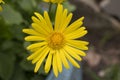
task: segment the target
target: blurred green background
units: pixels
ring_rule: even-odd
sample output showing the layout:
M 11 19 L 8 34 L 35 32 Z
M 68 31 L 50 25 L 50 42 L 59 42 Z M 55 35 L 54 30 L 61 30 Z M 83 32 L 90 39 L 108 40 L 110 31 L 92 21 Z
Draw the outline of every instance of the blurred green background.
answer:
M 34 71 L 34 66 L 36 65 L 32 65 L 31 62 L 26 60 L 26 58 L 29 54 L 28 50 L 27 52 L 25 48 L 25 47 L 29 45 L 31 43 L 23 41 L 25 36 L 27 35 L 22 32 L 23 27 L 24 28 L 26 28 L 30 27 L 31 23 L 32 23 L 31 16 L 33 16 L 36 11 L 41 13 L 42 15 L 43 11 L 44 10 L 48 10 L 49 4 L 44 2 L 40 0 L 4 0 L 6 4 L 2 5 L 4 11 L 0 12 L 0 80 L 45 80 L 45 79 L 48 74 L 45 74 L 44 71 L 43 64 L 39 70 L 39 72 L 35 74 Z M 67 7 L 69 7 L 70 6 L 68 2 L 67 1 L 64 5 Z M 70 12 L 72 10 L 74 10 L 74 6 L 69 8 Z M 53 7 L 53 12 L 54 10 L 54 8 L 55 4 Z M 53 13 L 52 14 L 53 16 Z
M 88 56 L 84 58 L 83 63 L 83 80 L 120 80 L 120 61 L 119 63 L 120 57 L 120 40 L 119 36 L 120 32 L 119 23 L 120 20 L 117 16 L 105 11 L 103 11 L 107 9 L 100 8 L 98 5 L 98 9 L 94 8 L 97 6 L 91 6 L 91 2 L 90 5 L 87 0 L 85 0 L 86 2 L 82 0 L 71 0 L 68 2 L 64 2 L 64 6 L 70 10 L 68 11 L 74 11 L 74 13 L 73 20 L 82 16 L 85 16 L 85 27 L 86 25 L 89 32 L 85 39 L 86 40 L 90 42 L 89 51 L 87 52 Z M 35 11 L 39 12 L 42 14 L 44 10 L 48 10 L 49 4 L 45 3 L 40 0 L 4 0 L 5 2 L 3 6 L 3 10 L 0 14 L 0 80 L 45 80 L 45 78 L 49 75 L 44 73 L 43 64 L 41 67 L 38 73 L 35 74 L 33 71 L 35 65 L 32 65 L 31 62 L 27 61 L 26 58 L 29 54 L 28 50 L 27 52 L 25 48 L 25 47 L 30 44 L 29 42 L 25 42 L 23 38 L 27 35 L 22 32 L 23 27 L 24 28 L 28 28 L 32 22 L 31 20 L 31 16 L 33 15 Z M 93 1 L 97 1 L 99 2 L 103 0 L 91 0 Z M 96 3 L 92 4 L 92 5 L 96 4 L 99 5 Z M 69 3 L 71 1 L 72 5 Z M 53 12 L 54 10 L 54 5 L 53 7 Z M 82 1 L 84 2 L 79 2 Z M 53 13 L 52 14 L 54 17 Z
M 5 2 L 5 4 L 1 6 L 3 6 L 3 10 L 4 11 L 0 12 L 0 80 L 44 80 L 45 76 L 43 69 L 40 69 L 38 74 L 34 74 L 33 69 L 34 71 L 34 65 L 31 64 L 31 62 L 27 61 L 26 58 L 29 54 L 30 53 L 26 51 L 25 48 L 29 43 L 25 42 L 24 41 L 25 34 L 22 33 L 22 29 L 25 28 L 29 27 L 31 22 L 31 16 L 32 16 L 34 11 L 37 11 L 42 12 L 42 9 L 39 4 L 41 1 L 39 0 L 4 0 Z M 39 3 L 37 3 L 38 1 Z

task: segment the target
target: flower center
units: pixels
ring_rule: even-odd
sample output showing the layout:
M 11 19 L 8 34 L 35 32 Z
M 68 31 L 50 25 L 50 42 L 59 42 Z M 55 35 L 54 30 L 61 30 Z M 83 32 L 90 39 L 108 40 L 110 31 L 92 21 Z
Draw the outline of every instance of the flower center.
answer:
M 59 33 L 55 32 L 53 33 L 52 33 L 48 39 L 48 43 L 49 47 L 53 48 L 54 49 L 59 49 L 63 47 L 65 42 L 64 38 L 62 33 Z

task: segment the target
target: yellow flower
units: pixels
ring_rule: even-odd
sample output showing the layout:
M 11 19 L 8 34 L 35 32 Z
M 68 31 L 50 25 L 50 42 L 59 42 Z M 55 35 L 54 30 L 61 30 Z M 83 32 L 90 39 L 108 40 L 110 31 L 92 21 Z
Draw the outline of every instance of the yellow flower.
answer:
M 4 1 L 2 0 L 0 0 L 0 3 L 4 3 Z
M 57 3 L 61 3 L 65 0 L 42 0 L 45 2 Z
M 0 3 L 1 5 L 1 3 L 4 4 L 4 1 L 2 0 L 0 0 Z M 0 5 L 0 11 L 2 11 L 2 6 Z
M 0 5 L 0 11 L 2 11 L 2 7 Z
M 23 29 L 23 32 L 31 35 L 24 38 L 26 39 L 24 40 L 29 41 L 34 41 L 34 43 L 28 46 L 27 49 L 33 52 L 27 59 L 28 60 L 32 60 L 33 65 L 35 62 L 36 64 L 34 71 L 35 72 L 37 72 L 39 69 L 41 65 L 44 60 L 46 61 L 45 64 L 45 68 L 44 68 L 46 73 L 47 73 L 51 70 L 50 69 L 52 65 L 53 71 L 56 77 L 57 77 L 59 72 L 62 72 L 62 66 L 63 64 L 65 68 L 69 69 L 70 66 L 69 65 L 68 61 L 72 63 L 74 67 L 80 68 L 80 66 L 76 61 L 76 60 L 81 61 L 81 56 L 85 56 L 86 54 L 81 50 L 88 50 L 88 46 L 87 48 L 88 42 L 80 40 L 78 40 L 78 38 L 83 37 L 87 32 L 87 31 L 83 25 L 82 27 L 84 17 L 80 18 L 71 24 L 69 25 L 70 22 L 72 18 L 72 13 L 68 13 L 68 11 L 67 9 L 63 9 L 63 6 L 59 4 L 58 3 L 56 14 L 54 27 L 51 22 L 47 11 L 44 12 L 44 16 L 40 15 L 39 13 L 35 12 L 35 16 L 32 16 L 33 23 L 32 24 L 32 28 L 30 29 Z

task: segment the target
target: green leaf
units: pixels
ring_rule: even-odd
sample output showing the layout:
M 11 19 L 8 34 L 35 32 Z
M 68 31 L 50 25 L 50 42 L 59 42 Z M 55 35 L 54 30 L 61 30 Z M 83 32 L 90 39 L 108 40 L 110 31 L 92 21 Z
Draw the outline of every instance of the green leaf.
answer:
M 14 65 L 15 59 L 14 55 L 7 54 L 3 53 L 5 54 L 0 53 L 0 77 L 5 80 L 9 80 L 11 77 L 13 73 Z
M 2 12 L 1 11 L 1 15 L 4 19 L 7 24 L 19 24 L 23 22 L 23 19 L 20 13 L 14 10 L 11 6 L 7 4 L 7 5 L 2 6 L 4 7 L 4 8 Z
M 94 72 L 89 68 L 86 68 L 85 70 L 86 74 L 90 76 L 93 80 L 101 80 L 101 78 Z
M 17 66 L 12 78 L 12 80 L 28 80 L 23 69 L 22 69 L 18 66 Z
M 36 0 L 18 0 L 18 3 L 23 10 L 30 12 L 32 12 L 34 7 L 38 6 L 37 5 L 35 1 Z
M 116 64 L 108 68 L 106 74 L 105 78 L 108 80 L 120 80 L 120 65 L 118 64 Z
M 36 75 L 32 78 L 30 79 L 32 80 L 45 80 L 45 77 L 40 75 Z
M 10 26 L 11 35 L 12 33 L 13 37 L 17 39 L 18 40 L 24 41 L 22 40 L 24 39 L 23 32 L 22 33 L 23 26 L 21 25 L 15 25 L 11 27 Z
M 34 71 L 34 66 L 31 62 L 26 60 L 26 58 L 22 60 L 20 64 L 20 65 L 24 70 L 29 71 Z
M 0 17 L 0 35 L 1 33 L 0 38 L 2 39 L 3 38 L 7 39 L 11 39 L 12 35 L 11 37 L 11 34 L 9 30 L 9 27 L 5 25 L 5 23 L 3 19 L 3 18 Z

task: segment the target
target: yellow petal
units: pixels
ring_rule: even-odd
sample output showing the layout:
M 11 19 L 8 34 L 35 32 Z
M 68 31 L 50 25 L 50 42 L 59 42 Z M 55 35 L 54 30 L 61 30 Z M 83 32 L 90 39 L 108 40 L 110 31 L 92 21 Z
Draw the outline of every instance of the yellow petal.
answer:
M 48 54 L 48 53 L 50 49 L 47 47 L 46 48 L 45 47 L 41 53 L 39 53 L 39 55 L 37 57 L 32 60 L 32 62 L 33 64 L 40 60 L 44 54 Z
M 38 55 L 39 57 L 39 55 L 44 49 L 45 48 L 47 47 L 45 46 L 44 46 L 40 48 L 33 53 L 29 56 L 28 55 L 27 60 L 31 60 L 36 58 Z
M 67 27 L 64 32 L 67 34 L 68 33 L 70 33 L 75 30 L 79 28 L 79 26 L 80 28 L 83 23 L 82 20 L 83 22 L 84 17 L 82 17 L 80 18 Z
M 90 43 L 86 41 L 76 40 L 67 40 L 68 43 L 72 43 L 76 45 L 88 45 Z
M 37 72 L 39 69 L 42 63 L 47 55 L 49 51 L 49 49 L 47 50 L 43 53 L 40 53 L 44 55 L 40 57 L 42 58 L 39 58 L 38 62 L 37 62 L 35 67 L 34 72 Z
M 84 27 L 82 27 L 78 29 L 77 30 L 72 32 L 68 34 L 66 34 L 66 38 L 69 39 L 74 39 L 82 37 L 86 34 L 87 34 L 87 30 L 83 30 L 86 28 Z
M 43 15 L 38 14 L 40 13 L 35 12 L 34 14 L 38 17 L 41 23 L 38 24 L 41 25 L 43 29 L 44 29 L 48 32 L 50 32 L 51 31 L 49 26 L 47 24 L 45 20 L 42 16 Z M 44 13 L 45 15 L 45 12 Z
M 74 58 L 79 61 L 83 60 L 81 58 L 81 57 L 72 50 L 67 46 L 64 47 L 64 48 L 67 53 Z
M 68 11 L 67 9 L 64 9 L 63 13 L 61 17 L 60 29 L 62 29 L 63 25 L 65 22 L 67 17 Z
M 30 50 L 30 52 L 34 53 L 33 52 L 35 52 L 38 50 L 42 47 L 35 48 Z M 43 46 L 42 46 L 43 47 Z
M 63 13 L 63 6 L 59 4 L 58 3 L 57 11 L 56 11 L 55 24 L 55 31 L 58 31 L 60 26 L 62 13 Z
M 34 35 L 41 36 L 41 34 L 32 29 L 23 29 L 23 32 L 29 34 Z
M 3 10 L 1 5 L 0 7 L 0 11 L 2 11 Z
M 59 3 L 61 3 L 65 0 L 59 0 Z
M 68 55 L 68 53 L 64 51 L 65 55 L 67 58 L 73 65 L 74 66 L 78 68 L 80 68 L 80 66 L 72 57 Z
M 32 23 L 32 27 L 38 32 L 44 35 L 48 35 L 49 34 L 44 28 L 43 29 L 41 25 L 34 23 Z
M 0 0 L 0 3 L 6 4 L 5 3 L 3 0 Z
M 43 46 L 47 44 L 47 42 L 40 42 L 32 44 L 27 47 L 28 50 L 33 50 L 31 49 L 37 48 Z
M 81 56 L 86 56 L 86 53 L 83 51 L 70 46 L 67 46 L 69 49 L 73 51 L 77 54 Z
M 44 17 L 46 21 L 48 27 L 50 31 L 53 31 L 52 23 L 51 22 L 47 11 L 44 12 Z
M 34 16 L 33 16 L 31 17 L 34 23 L 38 23 L 39 25 L 40 22 L 41 21 Z
M 56 0 L 49 0 L 49 2 L 56 3 L 58 1 Z
M 45 38 L 38 36 L 29 36 L 25 37 L 25 40 L 28 41 L 41 41 L 45 40 Z
M 37 13 L 39 12 L 34 12 L 34 13 L 38 18 L 40 21 L 43 21 L 44 19 L 41 14 Z
M 61 49 L 59 54 L 62 62 L 65 68 L 67 69 L 71 68 L 70 67 L 66 58 L 63 50 Z
M 56 77 L 58 76 L 58 70 L 56 60 L 56 54 L 54 54 L 53 57 L 53 71 Z
M 88 47 L 85 45 L 88 45 L 88 42 L 82 41 L 73 40 L 69 40 L 68 39 L 67 44 L 73 47 L 78 48 L 82 50 L 88 50 Z
M 52 62 L 52 56 L 53 56 L 51 52 L 50 52 L 46 61 L 45 66 L 45 71 L 47 74 L 50 70 Z
M 62 72 L 62 64 L 61 59 L 59 53 L 60 55 L 59 51 L 56 51 L 56 55 L 57 61 L 56 60 L 59 72 Z
M 67 17 L 62 25 L 61 27 L 60 25 L 60 31 L 66 30 L 64 29 L 67 27 L 71 20 L 73 15 L 71 12 Z
M 57 3 L 61 3 L 65 0 L 43 0 L 44 2 L 48 2 Z
M 42 0 L 45 2 L 50 2 L 50 0 Z
M 34 13 L 38 16 L 40 15 L 40 17 L 42 17 L 42 19 L 43 21 L 40 20 L 34 16 L 32 16 L 32 19 L 34 23 L 38 25 L 37 29 L 34 30 L 37 30 L 39 32 L 43 30 L 45 31 L 48 32 L 47 28 L 46 27 L 48 26 L 45 24 L 45 21 L 43 18 L 40 14 L 36 12 Z M 43 29 L 41 30 L 41 29 Z M 41 33 L 43 33 L 41 32 Z M 44 23 L 43 22 L 44 22 Z M 33 27 L 34 28 L 34 27 Z M 38 29 L 38 30 L 37 29 Z M 40 30 L 39 29 L 40 29 Z M 39 31 L 38 30 L 39 30 Z

